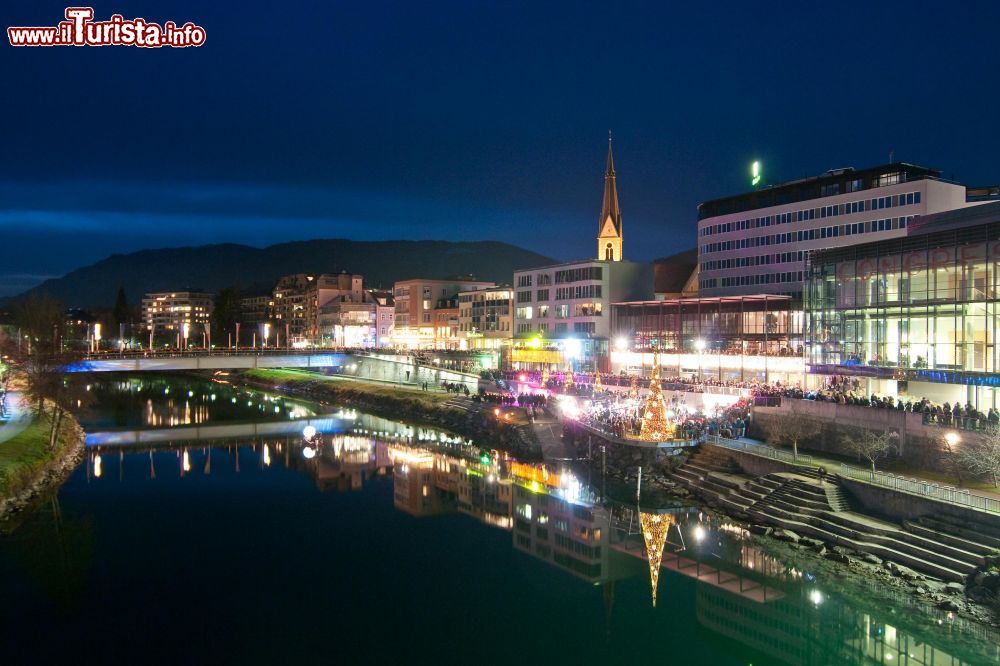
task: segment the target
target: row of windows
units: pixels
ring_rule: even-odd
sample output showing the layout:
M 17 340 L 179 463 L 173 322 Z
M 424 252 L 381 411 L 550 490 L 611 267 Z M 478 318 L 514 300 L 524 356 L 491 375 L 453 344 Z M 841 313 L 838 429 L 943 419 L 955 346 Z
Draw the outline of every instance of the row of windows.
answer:
M 588 280 L 602 280 L 603 276 L 603 268 L 599 266 L 586 267 L 573 269 L 561 270 L 555 272 L 555 282 L 556 284 Z
M 502 331 L 510 331 L 510 323 L 507 321 L 500 321 L 498 322 L 484 322 L 480 324 L 472 323 L 462 323 L 459 330 L 469 332 Z
M 797 211 L 710 225 L 701 229 L 699 236 L 708 236 L 724 233 L 790 223 L 794 221 L 801 222 L 821 218 L 858 213 L 866 211 L 918 204 L 921 204 L 921 192 L 917 191 L 902 194 L 880 197 L 841 204 L 805 209 Z
M 802 261 L 804 258 L 804 251 L 794 251 L 790 252 L 715 260 L 701 262 L 700 271 L 709 271 L 783 263 Z
M 565 300 L 585 298 L 602 298 L 602 285 L 598 284 L 591 284 L 589 285 L 580 285 L 573 287 L 560 287 L 556 289 L 555 300 Z M 517 292 L 516 302 L 520 304 L 532 302 L 532 292 L 528 290 Z M 536 301 L 541 302 L 549 301 L 550 296 L 550 289 L 540 289 L 535 293 Z
M 571 317 L 599 317 L 603 315 L 603 304 L 599 302 L 592 302 L 588 303 L 578 303 L 571 306 L 567 304 L 560 304 L 553 306 L 555 319 L 566 319 Z M 548 318 L 550 306 L 546 305 L 538 305 L 537 307 L 529 306 L 518 307 L 515 312 L 515 317 L 520 320 L 529 320 L 534 318 L 543 319 Z
M 569 287 L 557 288 L 556 293 L 556 300 L 564 300 L 584 298 L 598 298 L 602 297 L 602 285 L 584 285 L 573 287 Z
M 563 549 L 569 550 L 577 554 L 583 555 L 592 559 L 600 558 L 601 553 L 599 545 L 592 547 L 574 540 L 562 534 L 556 533 L 554 541 L 556 545 Z
M 537 331 L 544 334 L 549 332 L 550 328 L 547 322 L 540 322 L 536 325 L 529 323 L 521 323 L 517 324 L 517 333 L 522 334 Z M 596 324 L 592 322 L 578 322 L 574 324 L 574 330 L 581 332 L 596 332 Z M 553 332 L 557 334 L 568 332 L 568 322 L 554 323 Z M 589 329 L 587 330 L 578 330 L 577 325 Z
M 888 218 L 866 222 L 851 223 L 842 225 L 762 236 L 758 236 L 706 244 L 701 246 L 701 254 L 706 254 L 741 249 L 798 242 L 843 236 L 906 228 L 914 216 L 906 216 L 895 218 Z
M 786 283 L 789 282 L 801 282 L 803 277 L 803 271 L 791 271 L 787 272 L 768 274 L 754 274 L 719 278 L 722 287 L 749 286 L 756 285 Z

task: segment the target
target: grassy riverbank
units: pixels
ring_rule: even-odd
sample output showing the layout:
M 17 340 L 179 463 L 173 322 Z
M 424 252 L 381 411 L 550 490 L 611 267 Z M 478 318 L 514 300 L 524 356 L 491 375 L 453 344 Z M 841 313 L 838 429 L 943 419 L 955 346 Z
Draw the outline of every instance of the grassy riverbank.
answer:
M 49 438 L 51 427 L 51 412 L 47 410 L 40 416 L 36 414 L 32 416 L 32 422 L 22 431 L 5 442 L 0 443 L 0 498 L 15 495 L 26 489 L 37 476 L 51 463 L 60 459 L 67 448 L 75 444 L 77 436 L 74 428 L 70 427 L 72 421 L 64 416 L 56 451 L 49 450 Z

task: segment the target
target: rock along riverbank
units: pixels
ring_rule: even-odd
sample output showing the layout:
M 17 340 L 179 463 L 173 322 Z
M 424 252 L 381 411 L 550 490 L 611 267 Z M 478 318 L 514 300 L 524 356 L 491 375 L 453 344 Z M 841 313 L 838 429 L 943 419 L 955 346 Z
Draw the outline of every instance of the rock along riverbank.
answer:
M 0 498 L 0 533 L 13 531 L 20 523 L 20 518 L 27 515 L 31 509 L 47 499 L 61 486 L 83 459 L 85 451 L 85 433 L 72 414 L 65 412 L 62 418 L 61 432 L 60 436 L 61 444 L 54 457 L 35 470 L 31 478 L 21 482 L 16 489 L 7 496 Z
M 349 406 L 379 416 L 413 424 L 444 429 L 471 440 L 481 447 L 506 451 L 526 461 L 542 460 L 541 449 L 530 428 L 499 422 L 488 407 L 465 399 L 460 406 L 445 400 L 435 401 L 424 399 L 418 391 L 379 386 L 376 391 L 363 384 L 344 381 L 336 381 L 329 377 L 298 372 L 285 374 L 274 372 L 263 376 L 247 373 L 234 374 L 229 378 L 232 383 L 302 398 L 318 403 Z

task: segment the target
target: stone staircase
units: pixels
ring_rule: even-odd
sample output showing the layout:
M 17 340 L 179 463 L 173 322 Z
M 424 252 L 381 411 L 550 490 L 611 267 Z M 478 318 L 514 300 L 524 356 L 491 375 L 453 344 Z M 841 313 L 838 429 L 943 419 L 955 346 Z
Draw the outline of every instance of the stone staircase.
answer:
M 753 479 L 738 472 L 734 461 L 722 452 L 703 449 L 692 456 L 688 463 L 674 473 L 674 478 L 710 504 L 760 523 L 785 529 L 832 544 L 848 547 L 947 581 L 963 582 L 985 563 L 985 559 L 1000 542 L 1000 532 L 986 540 L 965 530 L 930 519 L 909 522 L 901 526 L 852 511 L 850 501 L 835 479 L 819 480 L 816 476 L 793 473 L 774 473 Z
M 461 396 L 456 396 L 444 402 L 444 405 L 456 409 L 467 412 L 471 412 L 478 411 L 480 405 L 469 397 Z

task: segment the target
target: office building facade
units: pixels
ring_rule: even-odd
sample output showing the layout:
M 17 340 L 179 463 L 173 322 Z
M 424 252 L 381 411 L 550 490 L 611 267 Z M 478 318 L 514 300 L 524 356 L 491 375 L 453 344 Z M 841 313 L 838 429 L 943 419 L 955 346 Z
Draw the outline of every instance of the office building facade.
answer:
M 941 179 L 941 171 L 900 163 L 859 170 L 849 168 L 830 171 L 821 176 L 763 188 L 746 194 L 705 202 L 699 206 L 698 239 L 699 296 L 745 295 L 763 293 L 801 297 L 807 254 L 815 250 L 906 236 L 906 227 L 915 217 L 975 205 L 977 196 L 963 185 Z

